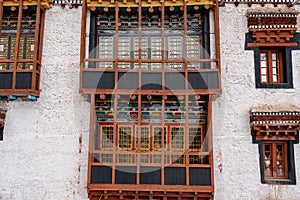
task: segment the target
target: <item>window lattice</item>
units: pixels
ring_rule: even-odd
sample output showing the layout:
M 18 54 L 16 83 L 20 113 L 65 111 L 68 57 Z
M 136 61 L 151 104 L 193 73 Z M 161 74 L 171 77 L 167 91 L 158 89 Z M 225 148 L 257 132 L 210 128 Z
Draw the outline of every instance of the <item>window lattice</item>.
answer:
M 130 59 L 130 46 L 131 48 L 130 41 L 130 37 L 119 37 L 118 42 L 118 57 L 122 59 Z
M 161 46 L 162 48 L 162 39 L 159 37 L 151 37 L 151 59 L 161 59 L 162 57 L 162 51 Z
M 141 58 L 144 59 L 148 59 L 148 38 L 146 37 L 142 37 L 141 40 Z M 139 39 L 140 38 L 136 37 L 134 39 L 134 59 L 139 59 Z
M 168 58 L 171 59 L 182 59 L 182 49 L 183 41 L 181 36 L 170 36 L 168 39 Z
M 113 143 L 114 139 L 113 141 L 114 135 L 114 128 L 111 126 L 102 126 L 101 129 L 101 149 L 103 149 L 112 150 L 113 148 Z
M 187 48 L 186 46 L 187 52 L 187 58 L 190 59 L 200 59 L 200 37 L 198 36 L 187 36 L 186 41 L 187 39 Z
M 141 132 L 140 140 L 141 142 L 141 150 L 149 150 L 150 148 L 150 127 L 142 127 L 140 128 Z M 137 128 L 136 135 L 136 149 L 138 148 L 138 144 L 139 138 L 138 134 L 138 130 Z
M 165 126 L 164 129 L 164 133 L 162 134 L 162 127 L 154 127 L 153 130 L 153 149 L 156 150 L 161 150 L 162 148 L 162 135 L 164 136 L 164 145 L 166 148 L 167 140 L 167 130 Z
M 171 150 L 174 151 L 180 151 L 184 150 L 184 128 L 182 127 L 171 127 Z
M 121 126 L 120 128 L 119 126 L 118 135 L 118 146 L 120 150 L 131 150 L 132 146 L 132 127 L 130 126 Z
M 114 39 L 113 36 L 99 36 L 99 58 L 102 59 L 112 59 L 114 54 L 113 49 L 114 44 L 113 39 Z
M 113 161 L 113 155 L 111 154 L 101 154 L 100 157 L 101 155 L 100 160 L 100 162 L 105 163 L 112 163 Z
M 195 152 L 199 152 L 201 149 L 201 140 L 202 142 L 201 133 L 202 132 L 201 128 L 195 127 L 193 128 L 189 128 L 189 150 Z

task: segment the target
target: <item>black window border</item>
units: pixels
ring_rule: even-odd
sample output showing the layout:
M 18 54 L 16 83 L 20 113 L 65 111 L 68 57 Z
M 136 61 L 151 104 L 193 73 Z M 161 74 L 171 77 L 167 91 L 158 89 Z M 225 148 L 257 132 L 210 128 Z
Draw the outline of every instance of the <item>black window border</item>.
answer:
M 294 88 L 293 83 L 292 60 L 292 55 L 291 51 L 294 50 L 300 50 L 300 33 L 295 33 L 293 38 L 292 38 L 290 42 L 297 42 L 299 46 L 287 46 L 281 47 L 279 48 L 283 48 L 282 54 L 283 62 L 283 69 L 285 72 L 284 76 L 284 80 L 286 80 L 286 83 L 280 83 L 276 84 L 272 83 L 261 83 L 260 76 L 260 59 L 259 61 L 260 55 L 259 57 L 260 47 L 258 46 L 248 46 L 248 43 L 252 43 L 256 40 L 253 38 L 251 33 L 246 33 L 245 38 L 246 38 L 245 43 L 245 50 L 253 50 L 254 52 L 255 77 L 255 80 L 256 88 L 270 88 L 272 89 L 277 88 L 288 89 L 292 89 Z M 265 50 L 265 47 L 261 47 L 264 48 Z
M 264 164 L 262 143 L 266 140 L 256 140 L 256 133 L 253 131 L 251 131 L 252 139 L 253 144 L 258 144 L 259 156 L 260 176 L 262 185 L 263 184 L 267 184 L 286 185 L 296 185 L 296 178 L 295 161 L 294 148 L 294 144 L 298 144 L 299 142 L 299 132 L 296 136 L 295 135 L 296 139 L 292 141 L 291 140 L 285 141 L 287 140 L 282 140 L 282 142 L 286 142 L 287 144 L 287 152 L 288 156 L 287 160 L 288 164 L 288 179 L 282 179 L 284 180 L 278 179 L 271 180 L 269 179 L 265 179 L 264 174 Z

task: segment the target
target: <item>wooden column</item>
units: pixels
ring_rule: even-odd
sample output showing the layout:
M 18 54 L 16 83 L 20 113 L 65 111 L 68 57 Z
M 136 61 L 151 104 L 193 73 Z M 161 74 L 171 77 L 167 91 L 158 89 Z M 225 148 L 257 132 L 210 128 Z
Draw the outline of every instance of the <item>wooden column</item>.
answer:
M 0 1 L 0 37 L 2 34 L 2 24 L 3 10 L 3 3 L 4 2 Z
M 23 0 L 20 0 L 19 3 L 18 23 L 17 26 L 16 41 L 14 57 L 13 75 L 13 79 L 12 88 L 14 91 L 16 88 L 16 76 L 17 66 L 19 50 L 20 42 L 21 32 L 22 26 L 22 22 L 23 4 Z
M 39 37 L 41 14 L 41 0 L 38 0 L 37 4 L 36 19 L 35 31 L 34 42 L 34 52 L 33 61 L 32 78 L 32 83 L 31 87 L 34 91 L 36 87 L 36 81 L 37 67 L 38 63 L 37 62 L 38 58 L 39 42 Z
M 82 3 L 82 11 L 81 22 L 82 20 L 81 27 L 81 35 L 80 52 L 80 85 L 81 90 L 82 88 L 82 83 L 83 69 L 85 65 L 84 61 L 85 57 L 86 47 L 86 15 L 87 11 L 86 4 L 86 0 L 83 0 Z
M 94 142 L 94 136 L 95 118 L 95 95 L 93 94 L 90 95 L 91 100 L 90 105 L 90 119 L 89 136 L 89 142 L 88 159 L 88 184 L 92 183 L 91 182 L 91 169 L 92 165 L 91 164 L 93 160 Z

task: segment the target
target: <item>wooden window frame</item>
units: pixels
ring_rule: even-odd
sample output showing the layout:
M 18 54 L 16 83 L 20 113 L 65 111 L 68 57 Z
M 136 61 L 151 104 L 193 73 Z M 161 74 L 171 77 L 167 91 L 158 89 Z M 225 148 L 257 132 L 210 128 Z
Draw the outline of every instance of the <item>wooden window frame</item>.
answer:
M 261 84 L 279 84 L 284 83 L 284 76 L 285 78 L 284 71 L 283 58 L 282 53 L 283 51 L 281 50 L 269 49 L 263 49 L 259 51 L 260 55 L 260 78 Z M 263 81 L 263 72 L 262 74 L 263 68 L 266 68 L 266 72 L 265 77 L 266 75 L 266 81 Z M 276 75 L 273 71 L 274 68 L 273 63 L 275 61 L 276 63 Z M 261 58 L 263 53 L 264 54 L 266 55 L 266 60 L 262 60 Z M 273 54 L 277 55 L 276 56 L 276 60 L 274 60 L 273 59 Z M 264 61 L 266 65 L 266 67 L 263 67 L 262 64 Z M 274 82 L 273 77 L 276 76 L 277 81 L 275 81 Z
M 288 156 L 287 145 L 288 145 L 286 141 L 263 141 L 262 144 L 262 149 L 263 153 L 262 154 L 262 158 L 264 165 L 264 174 L 263 174 L 266 181 L 270 180 L 283 179 L 288 179 Z M 281 158 L 277 151 L 276 147 L 279 145 L 283 146 L 282 147 L 282 153 Z M 279 175 L 278 172 L 280 170 L 278 167 L 280 160 L 282 160 L 281 169 L 282 171 L 282 175 Z M 266 146 L 269 146 L 270 150 L 269 155 L 269 159 L 267 159 Z
M 6 95 L 10 100 L 14 100 L 18 97 L 26 98 L 26 97 L 30 100 L 35 100 L 39 97 L 40 91 L 40 74 L 42 62 L 43 36 L 44 34 L 45 10 L 51 7 L 48 1 L 42 1 L 40 0 L 28 3 L 28 1 L 22 1 L 14 2 L 0 2 L 0 8 L 1 12 L 0 19 L 0 36 L 2 31 L 2 15 L 5 9 L 9 9 L 10 6 L 16 10 L 18 22 L 17 23 L 16 33 L 14 34 L 10 34 L 10 38 L 14 35 L 15 39 L 15 49 L 12 56 L 9 58 L 0 60 L 1 63 L 11 64 L 12 68 L 0 70 L 0 74 L 5 73 L 12 73 L 12 81 L 10 86 L 4 86 L 9 88 L 0 89 L 0 95 Z M 36 6 L 35 18 L 35 27 L 32 34 L 34 47 L 33 52 L 33 56 L 22 58 L 26 53 L 20 50 L 21 46 L 26 51 L 27 47 L 21 44 L 21 38 L 29 34 L 22 32 L 22 28 L 23 14 L 32 6 Z M 24 81 L 20 76 L 26 76 L 30 73 L 31 80 L 24 83 L 20 81 Z M 20 65 L 29 67 L 28 69 L 21 67 L 20 69 Z M 23 52 L 21 56 L 20 57 L 20 52 Z M 15 12 L 13 11 L 6 11 L 7 12 Z M 28 15 L 34 15 L 32 13 Z M 7 49 L 10 51 L 12 49 Z

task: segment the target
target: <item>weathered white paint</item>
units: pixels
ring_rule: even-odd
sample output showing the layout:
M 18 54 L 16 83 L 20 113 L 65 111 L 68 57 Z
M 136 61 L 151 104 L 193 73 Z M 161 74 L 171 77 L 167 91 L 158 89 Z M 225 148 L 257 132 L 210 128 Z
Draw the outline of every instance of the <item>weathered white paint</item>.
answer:
M 274 199 L 278 199 L 293 200 L 300 199 L 300 154 L 300 144 L 294 145 L 297 182 L 299 184 L 294 186 L 280 185 L 277 186 L 273 185 L 261 184 L 260 179 L 258 144 L 252 144 L 249 117 L 249 112 L 252 107 L 264 104 L 272 105 L 283 104 L 292 104 L 300 106 L 300 51 L 293 51 L 293 69 L 294 89 L 255 89 L 255 83 L 254 58 L 253 51 L 244 51 L 245 39 L 245 34 L 247 31 L 247 19 L 245 15 L 247 10 L 260 6 L 253 4 L 250 9 L 246 4 L 241 4 L 237 7 L 233 4 L 228 4 L 220 9 L 221 60 L 222 64 L 222 94 L 213 104 L 213 124 L 215 175 L 215 200 L 249 199 L 253 200 Z M 273 5 L 266 4 L 267 7 L 273 7 Z M 299 5 L 295 9 L 300 10 Z
M 45 32 L 43 54 L 43 66 L 41 74 L 41 95 L 37 102 L 30 102 L 16 101 L 5 103 L 8 110 L 7 115 L 4 137 L 4 141 L 0 142 L 0 199 L 6 200 L 10 199 L 19 200 L 26 199 L 30 200 L 37 199 L 87 199 L 86 185 L 87 179 L 87 149 L 89 122 L 89 103 L 84 100 L 79 93 L 79 59 L 81 24 L 81 9 L 71 9 L 58 7 L 54 7 L 46 13 Z M 79 138 L 82 134 L 82 145 L 79 144 Z
M 66 199 L 75 200 L 87 199 L 86 182 L 87 178 L 87 150 L 89 126 L 89 104 L 79 93 L 79 58 L 81 19 L 81 9 L 73 9 L 53 7 L 46 16 L 42 74 L 41 79 L 41 95 L 37 102 L 27 102 L 17 101 L 0 104 L 8 109 L 5 130 L 4 141 L 0 143 L 0 199 Z M 294 89 L 255 89 L 253 51 L 245 51 L 244 48 L 247 25 L 245 14 L 248 7 L 241 4 L 236 8 L 232 3 L 220 8 L 222 75 L 222 83 L 223 93 L 213 104 L 213 125 L 215 176 L 215 200 L 278 199 L 284 199 L 289 200 L 300 199 L 300 186 L 273 186 L 260 183 L 259 161 L 257 144 L 252 144 L 249 123 L 249 111 L 252 107 L 262 104 L 281 104 L 290 103 L 300 106 L 300 51 L 293 51 L 293 58 Z M 300 183 L 300 143 L 295 148 L 297 182 Z M 79 144 L 81 134 L 83 143 Z M 258 6 L 252 4 L 252 8 Z M 295 7 L 300 10 L 299 6 Z

